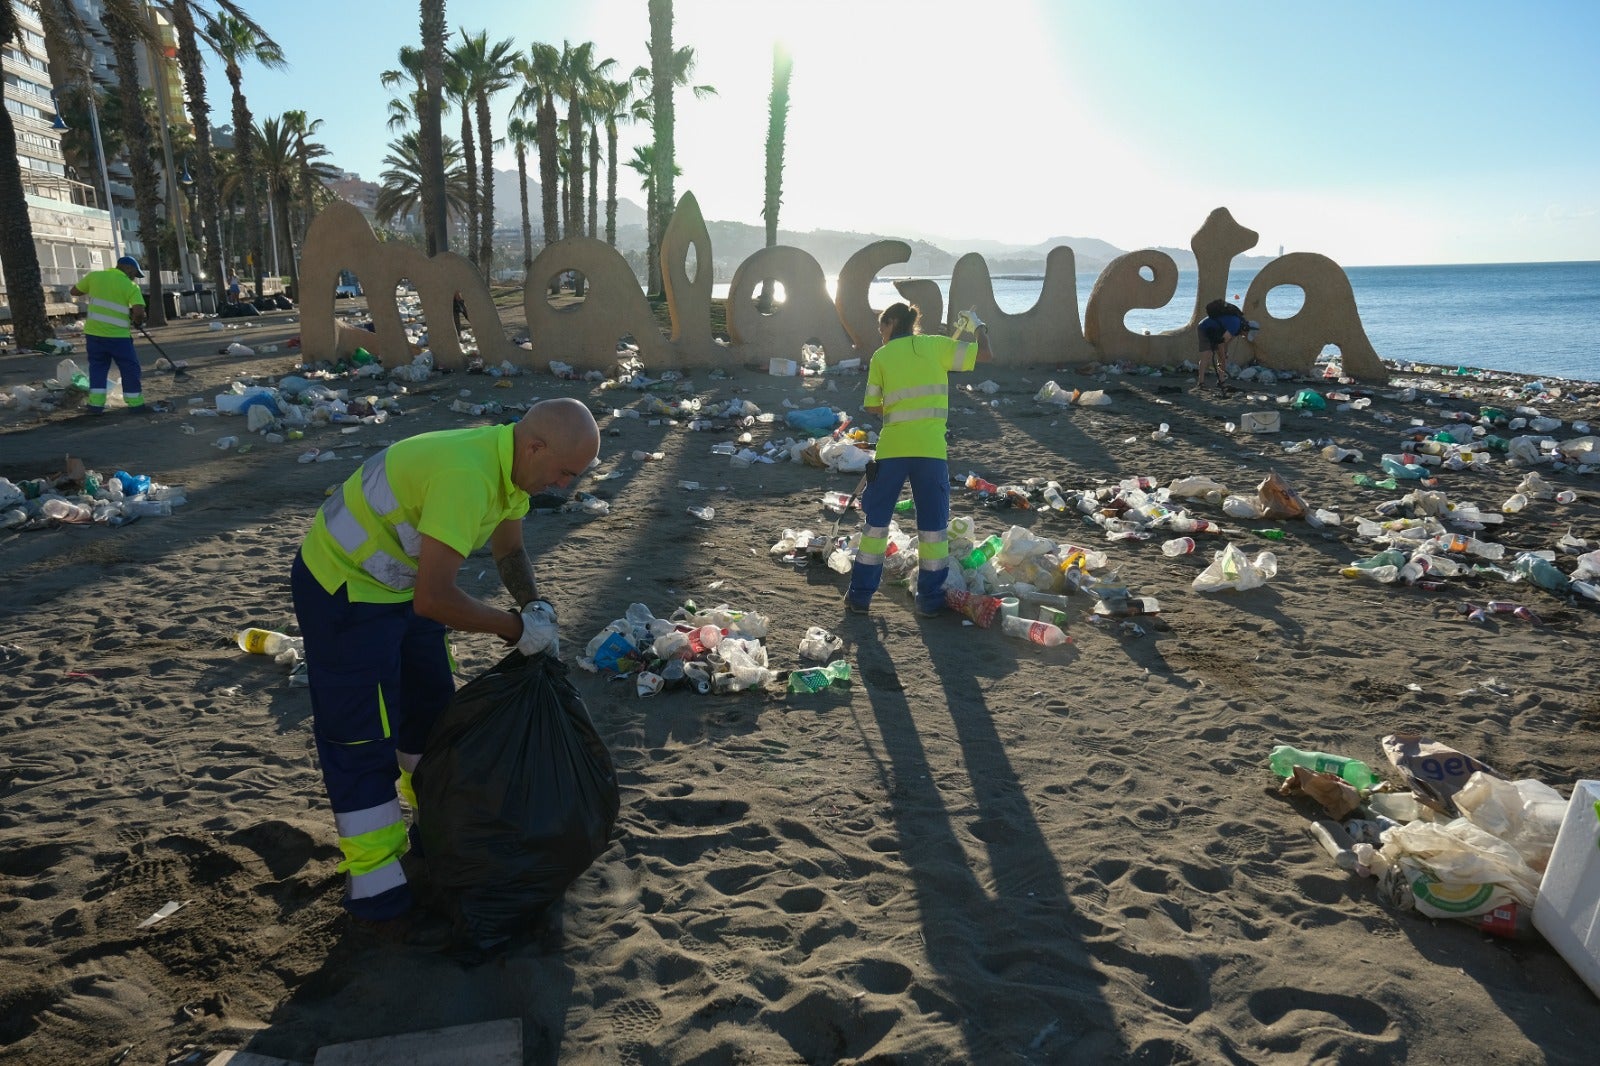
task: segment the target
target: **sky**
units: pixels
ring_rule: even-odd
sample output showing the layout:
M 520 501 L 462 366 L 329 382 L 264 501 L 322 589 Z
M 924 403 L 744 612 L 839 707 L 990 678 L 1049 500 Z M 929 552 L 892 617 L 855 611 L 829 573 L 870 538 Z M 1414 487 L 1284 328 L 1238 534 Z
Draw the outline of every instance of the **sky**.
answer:
M 1589 0 L 1533 0 L 1512 6 L 1467 0 L 1191 3 L 1186 0 L 964 0 L 676 0 L 674 43 L 696 47 L 695 81 L 718 89 L 709 99 L 677 96 L 677 192 L 693 191 L 706 218 L 760 224 L 773 44 L 780 39 L 794 57 L 780 226 L 1031 245 L 1059 237 L 1096 237 L 1125 249 L 1185 245 L 1216 206 L 1261 235 L 1253 254 L 1317 251 L 1344 266 L 1600 259 L 1600 5 Z M 376 181 L 391 138 L 380 72 L 395 66 L 399 46 L 418 43 L 418 5 L 408 0 L 280 0 L 274 7 L 246 4 L 290 60 L 282 73 L 246 66 L 244 87 L 257 119 L 297 108 L 325 121 L 319 132 L 335 165 Z M 624 72 L 647 63 L 647 0 L 580 0 L 570 3 L 447 0 L 451 35 L 485 29 L 518 45 L 591 41 Z M 218 120 L 226 122 L 226 83 L 215 63 L 207 72 Z M 643 203 L 634 172 L 623 168 L 618 194 Z M 636 126 L 622 130 L 621 158 L 650 134 Z M 512 93 L 494 100 L 495 126 L 503 132 Z M 500 150 L 495 166 L 515 167 L 511 149 Z

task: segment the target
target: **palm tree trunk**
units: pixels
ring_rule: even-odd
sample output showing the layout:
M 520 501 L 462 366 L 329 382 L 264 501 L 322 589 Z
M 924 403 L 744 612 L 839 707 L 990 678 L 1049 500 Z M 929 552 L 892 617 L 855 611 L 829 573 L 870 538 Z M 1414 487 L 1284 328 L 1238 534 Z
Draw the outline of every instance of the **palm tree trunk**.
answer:
M 282 238 L 287 254 L 288 271 L 290 279 L 290 290 L 292 299 L 298 299 L 298 272 L 294 254 L 294 231 L 291 219 L 291 207 L 289 194 L 285 192 L 281 200 L 282 215 L 284 220 Z
M 607 215 L 606 228 L 606 241 L 611 247 L 616 247 L 617 177 L 617 148 L 618 132 L 615 120 L 611 119 L 607 122 L 608 145 Z
M 148 281 L 147 322 L 152 326 L 164 326 L 166 322 L 160 274 L 160 232 L 156 209 L 158 195 L 156 174 L 151 159 L 151 132 L 140 102 L 138 76 L 134 48 L 136 37 L 134 30 L 108 11 L 104 20 L 115 58 L 126 156 L 131 174 L 144 258 L 143 267 Z
M 199 202 L 199 220 L 206 252 L 207 271 L 215 271 L 212 292 L 219 292 L 227 276 L 220 233 L 220 202 L 209 119 L 210 107 L 204 79 L 204 65 L 191 12 L 187 2 L 178 2 L 170 7 L 178 37 L 178 58 L 188 99 L 188 111 L 194 128 L 196 147 L 195 183 Z
M 245 195 L 245 211 L 244 220 L 245 238 L 249 251 L 256 296 L 260 295 L 264 283 L 265 267 L 262 243 L 262 222 L 260 204 L 260 191 L 254 156 L 253 120 L 242 91 L 242 75 L 235 65 L 227 72 L 232 88 L 232 112 L 234 125 L 235 153 L 240 169 Z
M 541 188 L 541 206 L 545 245 L 560 239 L 558 198 L 559 176 L 556 115 L 552 95 L 547 91 L 537 110 L 536 120 Z
M 528 181 L 526 144 L 519 140 L 516 145 L 516 157 L 520 198 L 521 218 L 524 247 L 524 288 L 528 283 L 528 275 L 531 271 L 533 256 L 530 209 L 527 187 Z
M 424 89 L 419 117 L 423 177 L 424 221 L 429 228 L 428 239 L 430 255 L 449 250 L 449 216 L 442 139 L 442 107 L 447 30 L 446 21 L 446 0 L 420 0 L 420 19 L 421 41 L 424 54 Z
M 480 268 L 486 283 L 492 278 L 493 240 L 495 226 L 494 203 L 493 141 L 490 125 L 490 111 L 487 93 L 478 92 L 474 100 L 478 125 L 479 145 L 482 156 L 482 197 L 481 202 L 482 224 L 481 234 L 482 244 L 479 261 Z
M 476 265 L 479 261 L 480 254 L 479 239 L 480 228 L 478 173 L 476 150 L 471 113 L 467 104 L 463 100 L 461 124 L 462 149 L 467 171 L 468 195 L 467 211 L 468 217 L 468 257 Z
M 587 234 L 591 240 L 597 236 L 597 208 L 598 204 L 597 187 L 599 144 L 596 129 L 591 125 L 589 133 L 589 174 Z
M 18 349 L 33 348 L 54 335 L 49 324 L 41 274 L 17 158 L 15 130 L 10 111 L 0 106 L 0 263 L 3 267 L 15 343 Z M 0 14 L 0 25 L 14 17 L 9 10 Z
M 673 9 L 672 0 L 648 0 L 650 31 L 649 49 L 651 61 L 656 217 L 656 241 L 660 239 L 670 219 L 673 208 L 675 157 L 674 141 L 673 68 L 674 52 L 672 42 Z M 660 291 L 659 249 L 653 244 L 650 250 L 650 267 L 653 279 L 652 292 Z
M 584 128 L 578 102 L 574 100 L 569 103 L 568 125 L 569 131 L 569 157 L 568 162 L 570 205 L 569 224 L 567 228 L 569 235 L 582 229 L 584 214 L 584 164 L 583 160 L 584 144 Z M 576 94 L 578 88 L 572 87 L 571 91 Z

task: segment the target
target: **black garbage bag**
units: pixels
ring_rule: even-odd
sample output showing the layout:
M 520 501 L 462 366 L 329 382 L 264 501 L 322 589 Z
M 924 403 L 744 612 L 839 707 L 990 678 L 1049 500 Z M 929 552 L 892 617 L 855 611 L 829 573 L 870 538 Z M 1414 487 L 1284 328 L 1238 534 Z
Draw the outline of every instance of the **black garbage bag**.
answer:
M 621 804 L 613 761 L 560 661 L 546 654 L 528 658 L 514 651 L 490 670 L 460 689 L 435 726 L 413 779 L 418 802 L 418 830 L 429 878 L 449 903 L 458 933 L 471 947 L 487 952 L 533 924 L 607 847 Z

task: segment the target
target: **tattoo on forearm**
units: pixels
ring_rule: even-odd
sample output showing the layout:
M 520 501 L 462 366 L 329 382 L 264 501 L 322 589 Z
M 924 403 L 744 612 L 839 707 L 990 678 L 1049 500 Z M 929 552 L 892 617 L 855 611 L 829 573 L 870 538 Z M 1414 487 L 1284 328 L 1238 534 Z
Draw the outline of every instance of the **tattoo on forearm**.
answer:
M 538 598 L 531 562 L 524 552 L 513 552 L 497 561 L 497 568 L 503 584 L 520 608 Z

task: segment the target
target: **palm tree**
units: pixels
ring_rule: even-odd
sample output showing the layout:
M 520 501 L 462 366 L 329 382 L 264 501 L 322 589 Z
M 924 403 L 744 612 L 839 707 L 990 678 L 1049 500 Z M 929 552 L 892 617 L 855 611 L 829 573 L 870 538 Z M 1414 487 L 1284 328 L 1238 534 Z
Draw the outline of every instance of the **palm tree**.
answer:
M 425 53 L 421 49 L 402 46 L 398 53 L 399 67 L 382 72 L 379 83 L 392 90 L 408 84 L 412 87 L 400 97 L 389 101 L 387 125 L 391 132 L 404 130 L 415 120 L 421 128 L 421 116 L 427 112 L 429 105 L 426 86 Z M 421 215 L 424 234 L 424 246 L 428 254 L 432 255 L 444 249 L 436 244 L 436 229 L 432 216 L 434 205 L 431 193 L 434 182 L 434 174 L 424 165 L 424 192 L 421 198 Z M 426 138 L 420 143 L 419 150 L 427 150 Z
M 254 154 L 252 117 L 242 87 L 241 63 L 251 59 L 272 70 L 286 65 L 281 48 L 268 37 L 257 32 L 253 24 L 224 13 L 215 17 L 202 12 L 207 38 L 215 54 L 223 61 L 232 92 L 232 110 L 235 151 L 243 180 L 247 205 L 246 224 L 253 263 L 255 290 L 258 295 L 262 292 L 265 272 L 259 199 Z
M 595 63 L 593 42 L 586 42 L 574 47 L 565 41 L 561 57 L 561 85 L 568 104 L 567 127 L 571 226 L 582 228 L 584 215 L 584 136 L 591 103 L 604 76 L 616 63 L 611 57 Z
M 780 43 L 774 43 L 772 85 L 769 100 L 769 123 L 766 146 L 765 198 L 762 213 L 765 224 L 765 246 L 771 248 L 777 245 L 778 220 L 781 197 L 787 117 L 789 106 L 789 87 L 792 71 L 792 58 Z M 764 278 L 758 304 L 761 310 L 770 313 L 774 292 L 774 279 Z
M 428 242 L 431 250 L 441 252 L 448 250 L 448 195 L 446 185 L 446 168 L 441 124 L 447 32 L 446 21 L 446 0 L 420 0 L 420 23 L 422 51 L 423 107 L 419 110 L 420 144 L 423 155 L 423 172 L 433 225 Z
M 626 165 L 640 175 L 642 189 L 650 206 L 656 203 L 654 184 L 657 172 L 654 157 L 654 147 L 651 143 L 634 146 L 633 156 Z M 659 291 L 659 257 L 656 253 L 660 235 L 655 231 L 656 219 L 653 213 L 647 213 L 647 225 L 650 229 L 647 245 L 647 256 L 654 257 L 647 264 L 647 275 L 656 279 L 657 287 L 650 289 L 652 293 Z M 681 175 L 681 169 L 674 167 L 675 175 Z
M 309 226 L 319 207 L 319 200 L 333 198 L 325 183 L 338 175 L 337 168 L 318 161 L 329 156 L 328 148 L 310 138 L 323 124 L 323 119 L 310 120 L 304 110 L 292 110 L 285 113 L 284 120 L 293 137 L 294 166 L 293 170 L 300 210 L 300 224 L 297 231 L 299 240 L 289 240 L 292 287 L 291 296 L 297 303 L 300 296 L 296 249 L 303 246 Z
M 425 165 L 421 159 L 420 132 L 411 131 L 389 144 L 390 153 L 383 159 L 386 169 L 380 173 L 380 188 L 375 207 L 375 218 L 381 223 L 386 224 L 401 216 L 420 215 L 425 199 L 424 178 Z M 452 138 L 444 137 L 442 143 L 446 165 L 445 182 L 447 208 L 459 213 L 464 212 L 467 205 L 467 182 L 459 145 Z
M 514 117 L 508 121 L 507 136 L 514 147 L 517 167 L 524 252 L 524 286 L 531 268 L 533 257 L 531 222 L 527 189 L 527 146 L 536 140 L 535 125 L 522 118 Z
M 188 113 L 193 125 L 195 143 L 193 175 L 200 206 L 198 215 L 208 254 L 208 267 L 214 269 L 219 283 L 227 276 L 220 236 L 220 200 L 212 143 L 209 100 L 207 94 L 200 40 L 195 21 L 196 9 L 207 15 L 225 14 L 251 27 L 259 38 L 271 39 L 233 0 L 205 0 L 209 7 L 202 7 L 199 0 L 160 0 L 160 4 L 170 15 L 177 37 L 177 58 L 184 82 Z
M 477 138 L 482 157 L 481 170 L 482 187 L 481 202 L 482 219 L 479 264 L 486 281 L 490 278 L 493 258 L 494 206 L 490 99 L 511 85 L 514 62 L 514 44 L 509 38 L 490 44 L 485 30 L 471 36 L 462 30 L 463 44 L 453 54 L 461 68 L 466 83 L 464 97 L 470 99 L 477 122 Z
M 476 266 L 480 256 L 480 228 L 478 158 L 472 119 L 471 87 L 465 61 L 470 61 L 463 46 L 447 52 L 444 74 L 445 95 L 461 110 L 460 141 L 469 182 L 467 256 Z
M 616 244 L 617 178 L 617 163 L 618 124 L 631 118 L 630 108 L 634 84 L 631 78 L 619 81 L 606 82 L 601 92 L 598 107 L 599 118 L 604 122 L 607 136 L 608 174 L 607 186 L 605 239 L 613 248 Z
M 674 205 L 671 179 L 683 172 L 673 161 L 667 168 L 665 194 L 661 192 L 659 181 L 653 186 L 659 199 L 647 205 L 647 218 L 654 218 L 654 223 L 649 223 L 650 243 L 647 254 L 650 293 L 661 292 L 658 240 L 665 230 Z M 716 94 L 716 89 L 710 85 L 690 85 L 697 59 L 694 48 L 687 45 L 674 50 L 670 48 L 670 1 L 667 6 L 667 41 L 669 56 L 664 66 L 669 118 L 664 121 L 667 126 L 672 125 L 671 90 L 680 87 L 688 87 L 697 99 Z M 637 83 L 651 85 L 651 94 L 636 101 L 632 109 L 634 119 L 649 124 L 654 132 L 652 143 L 652 157 L 660 165 L 656 149 L 660 142 L 662 124 L 656 121 L 660 91 L 655 71 L 655 19 L 657 0 L 650 0 L 652 23 L 652 67 L 637 67 L 631 76 Z M 669 149 L 672 136 L 668 129 Z
M 114 58 L 121 104 L 122 132 L 126 149 L 125 156 L 132 179 L 140 242 L 143 249 L 145 274 L 148 280 L 147 321 L 154 326 L 166 325 L 165 310 L 161 287 L 160 224 L 157 216 L 158 184 L 152 157 L 152 131 L 141 106 L 135 45 L 149 41 L 153 33 L 140 5 L 127 3 L 104 7 L 102 17 Z
M 42 275 L 37 256 L 16 147 L 16 134 L 10 110 L 0 106 L 0 262 L 3 266 L 15 340 L 19 349 L 36 347 L 54 335 L 48 321 Z M 20 44 L 20 26 L 13 6 L 7 2 L 0 5 L 0 45 Z
M 552 45 L 536 42 L 527 54 L 518 58 L 516 70 L 524 80 L 512 109 L 519 113 L 534 112 L 541 187 L 541 206 L 545 245 L 560 239 L 558 197 L 559 174 L 557 118 L 553 93 L 560 77 L 560 54 Z

